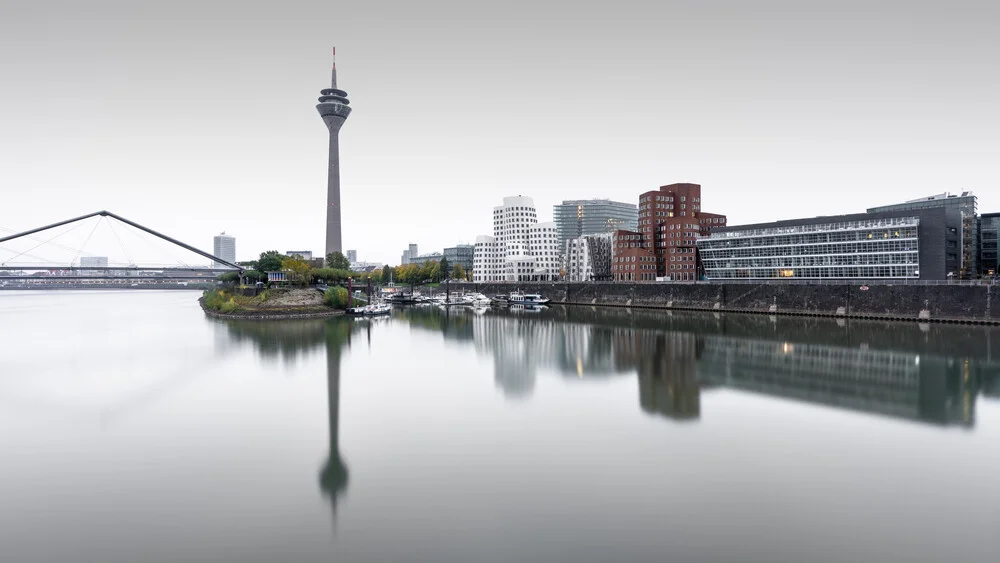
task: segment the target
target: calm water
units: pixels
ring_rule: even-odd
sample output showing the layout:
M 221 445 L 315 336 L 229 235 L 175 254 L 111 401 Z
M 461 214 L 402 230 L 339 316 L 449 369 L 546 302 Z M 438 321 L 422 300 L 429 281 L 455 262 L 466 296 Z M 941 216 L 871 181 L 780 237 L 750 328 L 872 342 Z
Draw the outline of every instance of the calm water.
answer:
M 1000 329 L 649 312 L 578 308 L 519 314 L 410 308 L 378 321 L 221 322 L 203 317 L 191 292 L 0 292 L 0 561 L 19 562 L 334 561 L 518 562 L 523 561 L 834 562 L 997 561 L 1000 532 Z

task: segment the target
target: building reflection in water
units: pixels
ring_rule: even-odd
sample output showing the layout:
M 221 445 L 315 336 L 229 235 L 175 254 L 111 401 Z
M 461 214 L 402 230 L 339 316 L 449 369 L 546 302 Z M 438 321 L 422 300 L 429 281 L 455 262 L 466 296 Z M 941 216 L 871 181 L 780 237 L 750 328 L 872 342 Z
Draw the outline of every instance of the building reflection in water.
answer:
M 495 382 L 506 398 L 530 397 L 540 368 L 551 369 L 564 376 L 583 379 L 633 372 L 638 375 L 639 405 L 644 412 L 680 421 L 697 420 L 701 415 L 701 391 L 726 388 L 935 424 L 973 426 L 976 396 L 1000 397 L 1000 366 L 992 361 L 989 344 L 997 330 L 984 327 L 926 326 L 787 317 L 731 316 L 698 313 L 638 312 L 580 307 L 554 307 L 536 315 L 492 310 L 481 314 L 454 310 L 446 313 L 435 308 L 411 308 L 402 313 L 417 328 L 442 330 L 446 339 L 471 339 L 478 353 L 492 356 Z M 949 345 L 950 341 L 961 343 L 958 350 Z
M 325 347 L 326 351 L 329 437 L 329 447 L 327 457 L 319 472 L 319 487 L 324 497 L 329 500 L 335 526 L 338 500 L 347 492 L 349 471 L 340 449 L 339 434 L 340 390 L 340 372 L 341 356 L 345 347 L 350 347 L 352 334 L 362 331 L 370 332 L 371 324 L 368 320 L 355 321 L 349 318 L 338 317 L 322 320 L 242 321 L 222 321 L 233 341 L 253 343 L 263 358 L 270 359 L 283 358 L 285 362 L 292 363 L 309 353 Z

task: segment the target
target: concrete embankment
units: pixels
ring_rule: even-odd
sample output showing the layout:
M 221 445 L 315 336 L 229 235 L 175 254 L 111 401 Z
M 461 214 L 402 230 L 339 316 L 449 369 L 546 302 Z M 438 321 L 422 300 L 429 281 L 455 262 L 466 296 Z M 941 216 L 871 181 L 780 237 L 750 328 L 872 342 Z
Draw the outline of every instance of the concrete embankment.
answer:
M 587 305 L 770 314 L 775 315 L 800 315 L 933 322 L 960 322 L 1000 324 L 1000 310 L 993 311 L 994 304 L 1000 296 L 1000 285 L 980 285 L 806 284 L 732 284 L 703 282 L 695 283 L 595 283 L 476 283 L 453 284 L 453 288 L 481 292 L 487 295 L 506 294 L 515 289 L 530 293 L 538 293 L 554 302 L 569 305 Z

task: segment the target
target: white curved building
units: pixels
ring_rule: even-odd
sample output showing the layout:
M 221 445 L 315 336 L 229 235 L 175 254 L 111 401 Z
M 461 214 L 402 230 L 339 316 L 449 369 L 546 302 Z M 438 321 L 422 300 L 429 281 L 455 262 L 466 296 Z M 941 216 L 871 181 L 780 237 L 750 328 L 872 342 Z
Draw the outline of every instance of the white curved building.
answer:
M 473 280 L 479 282 L 516 281 L 548 281 L 559 279 L 559 250 L 558 233 L 553 222 L 538 223 L 536 210 L 532 198 L 522 196 L 504 197 L 502 206 L 495 207 L 493 211 L 494 236 L 477 236 L 474 253 L 473 268 Z

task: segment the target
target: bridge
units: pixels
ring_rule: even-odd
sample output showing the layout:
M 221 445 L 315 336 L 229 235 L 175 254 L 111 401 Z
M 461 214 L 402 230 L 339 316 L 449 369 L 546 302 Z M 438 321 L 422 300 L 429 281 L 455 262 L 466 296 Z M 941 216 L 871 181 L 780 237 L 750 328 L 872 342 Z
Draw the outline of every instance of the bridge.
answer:
M 234 272 L 242 276 L 244 268 L 143 225 L 108 211 L 103 210 L 21 232 L 0 237 L 0 289 L 128 288 L 197 288 L 213 283 L 220 274 Z M 170 248 L 180 248 L 197 256 L 211 260 L 211 265 L 190 264 L 175 258 L 175 263 L 139 264 L 125 246 L 125 238 L 137 234 L 144 239 L 143 233 L 150 235 Z M 104 256 L 98 258 L 84 257 L 86 247 L 102 224 L 106 224 L 125 259 L 113 261 Z M 94 218 L 98 218 L 81 246 L 77 247 L 55 242 Z M 69 259 L 54 259 L 41 257 L 32 253 L 43 247 L 71 253 Z M 73 224 L 50 238 L 40 238 L 34 235 L 53 231 Z M 27 249 L 8 248 L 12 243 L 30 243 Z M 115 221 L 121 225 L 117 231 L 114 227 Z

